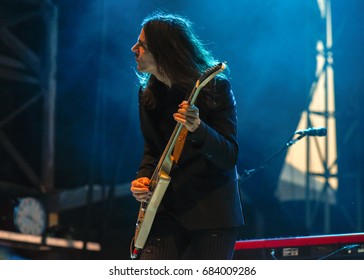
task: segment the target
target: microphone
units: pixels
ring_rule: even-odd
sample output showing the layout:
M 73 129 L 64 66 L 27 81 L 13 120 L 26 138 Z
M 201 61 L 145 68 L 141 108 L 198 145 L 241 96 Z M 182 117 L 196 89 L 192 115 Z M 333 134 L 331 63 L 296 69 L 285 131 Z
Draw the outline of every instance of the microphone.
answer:
M 299 130 L 294 133 L 294 134 L 298 134 L 302 136 L 326 136 L 327 134 L 327 129 L 324 127 L 320 127 L 316 128 L 314 127 L 310 127 L 310 128 L 302 130 Z

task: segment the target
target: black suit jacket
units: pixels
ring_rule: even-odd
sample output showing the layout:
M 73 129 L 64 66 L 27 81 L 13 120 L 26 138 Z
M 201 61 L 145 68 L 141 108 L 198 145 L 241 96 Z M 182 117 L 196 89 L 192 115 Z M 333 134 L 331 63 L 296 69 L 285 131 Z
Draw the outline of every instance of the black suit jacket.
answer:
M 160 206 L 159 212 L 167 212 L 174 217 L 185 227 L 189 229 L 219 228 L 244 225 L 244 221 L 239 193 L 236 166 L 238 151 L 236 102 L 227 79 L 218 78 L 214 80 L 214 86 L 207 91 L 205 87 L 200 93 L 196 105 L 199 109 L 201 124 L 193 133 L 189 132 L 178 165 L 173 167 L 170 173 L 171 181 Z M 187 99 L 186 94 L 174 88 L 170 89 L 161 86 L 152 93 L 156 96 L 157 106 L 153 109 L 148 109 L 139 102 L 140 121 L 142 133 L 144 138 L 144 155 L 137 174 L 137 178 L 151 176 L 176 124 L 172 116 L 178 109 L 178 104 Z

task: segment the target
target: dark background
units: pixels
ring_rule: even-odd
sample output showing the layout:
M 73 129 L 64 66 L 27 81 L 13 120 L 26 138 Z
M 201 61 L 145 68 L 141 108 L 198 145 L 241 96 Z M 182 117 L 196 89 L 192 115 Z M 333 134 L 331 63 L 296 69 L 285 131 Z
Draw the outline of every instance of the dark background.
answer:
M 263 0 L 249 1 L 242 0 L 220 1 L 175 1 L 66 0 L 54 1 L 59 11 L 57 74 L 55 161 L 55 191 L 69 190 L 84 185 L 110 186 L 116 184 L 128 184 L 133 179 L 141 158 L 143 144 L 139 129 L 137 106 L 137 83 L 134 57 L 130 49 L 137 39 L 142 19 L 157 9 L 179 13 L 190 18 L 198 35 L 218 59 L 228 62 L 232 87 L 238 103 L 240 153 L 238 163 L 239 173 L 256 166 L 278 151 L 296 128 L 307 101 L 310 88 L 314 80 L 316 40 L 324 38 L 325 30 L 316 1 Z M 353 217 L 362 211 L 363 199 L 357 199 L 358 191 L 363 192 L 362 172 L 363 168 L 363 65 L 363 3 L 359 0 L 348 2 L 333 0 L 332 5 L 336 111 L 339 177 L 340 182 L 337 194 L 337 204 L 333 208 L 331 234 L 363 231 Z M 278 201 L 274 194 L 284 160 L 284 153 L 265 169 L 241 185 L 247 224 L 243 239 L 251 239 L 327 233 L 322 230 L 322 216 L 317 218 L 316 227 L 308 231 L 302 219 L 303 204 L 297 204 L 294 211 Z M 128 258 L 128 245 L 134 229 L 138 205 L 129 194 L 87 207 L 82 207 L 60 213 L 60 225 L 78 238 L 90 238 L 105 245 L 104 258 Z M 11 125 L 4 128 L 33 166 L 40 166 L 41 103 L 19 116 Z M 1 78 L 0 116 L 4 117 L 31 92 L 38 91 L 37 87 L 11 82 Z M 36 21 L 14 27 L 14 31 L 34 50 L 38 50 L 42 37 L 43 25 Z M 14 181 L 22 185 L 29 183 L 7 158 L 6 152 L 0 147 L 0 178 Z M 15 12 L 34 8 L 19 1 L 1 1 L 2 7 Z M 358 124 L 349 136 L 348 128 L 354 121 Z M 8 54 L 7 48 L 0 46 L 2 54 Z

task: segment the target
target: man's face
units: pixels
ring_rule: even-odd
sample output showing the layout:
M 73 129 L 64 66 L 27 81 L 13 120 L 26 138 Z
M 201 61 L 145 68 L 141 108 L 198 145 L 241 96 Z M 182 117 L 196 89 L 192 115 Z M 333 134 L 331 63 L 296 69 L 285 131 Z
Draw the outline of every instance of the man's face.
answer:
M 131 48 L 132 52 L 134 52 L 137 64 L 137 70 L 141 72 L 148 73 L 156 75 L 158 71 L 156 63 L 154 58 L 152 54 L 148 49 L 144 31 L 142 28 L 140 35 L 139 35 L 137 43 Z

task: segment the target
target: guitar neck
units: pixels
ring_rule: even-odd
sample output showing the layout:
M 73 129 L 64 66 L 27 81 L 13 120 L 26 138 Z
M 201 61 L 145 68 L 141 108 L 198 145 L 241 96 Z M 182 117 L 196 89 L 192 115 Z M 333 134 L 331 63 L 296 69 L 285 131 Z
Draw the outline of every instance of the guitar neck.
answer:
M 177 123 L 168 142 L 158 163 L 151 178 L 152 182 L 156 180 L 159 176 L 159 175 L 162 170 L 168 174 L 170 171 L 172 167 L 172 153 L 179 135 L 182 129 L 182 124 L 178 123 Z M 150 188 L 152 192 L 156 184 L 151 184 Z

